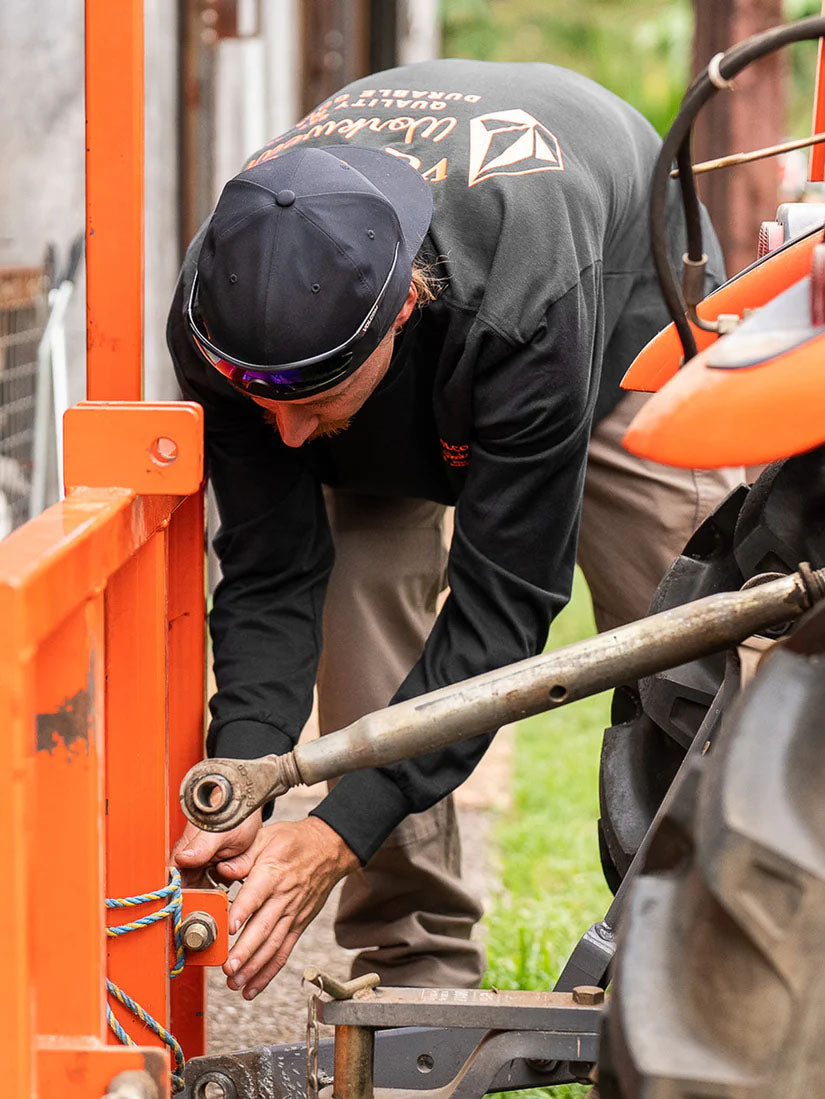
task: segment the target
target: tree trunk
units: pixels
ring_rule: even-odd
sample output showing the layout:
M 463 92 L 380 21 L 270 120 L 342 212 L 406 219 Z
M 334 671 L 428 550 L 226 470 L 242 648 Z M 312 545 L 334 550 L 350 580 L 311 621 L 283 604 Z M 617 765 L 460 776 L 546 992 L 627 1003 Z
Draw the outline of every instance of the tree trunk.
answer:
M 695 128 L 694 162 L 774 144 L 786 138 L 786 87 L 788 60 L 787 51 L 779 51 L 746 68 L 736 79 L 734 90 L 720 90 L 702 111 Z M 760 222 L 774 218 L 778 198 L 779 168 L 775 157 L 750 164 L 716 171 L 699 179 L 699 189 L 723 246 L 729 276 L 755 260 Z M 692 71 L 699 72 L 715 55 L 751 35 L 782 22 L 782 0 L 694 0 L 695 28 Z

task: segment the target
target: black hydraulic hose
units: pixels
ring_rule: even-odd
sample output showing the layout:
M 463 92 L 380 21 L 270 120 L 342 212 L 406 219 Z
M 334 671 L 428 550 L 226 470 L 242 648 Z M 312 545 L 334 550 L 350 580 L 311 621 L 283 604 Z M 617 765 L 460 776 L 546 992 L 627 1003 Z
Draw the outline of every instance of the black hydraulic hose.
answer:
M 663 296 L 681 342 L 686 362 L 697 353 L 695 340 L 686 316 L 686 305 L 669 256 L 666 229 L 667 186 L 672 162 L 677 161 L 687 230 L 689 259 L 700 260 L 702 253 L 702 239 L 700 214 L 690 156 L 693 123 L 700 110 L 718 89 L 707 69 L 696 77 L 686 93 L 679 111 L 664 141 L 654 169 L 651 183 L 650 226 L 652 256 Z M 750 64 L 772 52 L 794 42 L 825 37 L 825 17 L 817 16 L 773 28 L 749 38 L 726 51 L 714 67 L 714 76 L 720 81 L 729 81 Z
M 692 131 L 687 140 L 683 142 L 677 153 L 677 163 L 687 235 L 687 253 L 689 260 L 700 264 L 703 256 L 703 245 L 700 207 L 692 165 Z

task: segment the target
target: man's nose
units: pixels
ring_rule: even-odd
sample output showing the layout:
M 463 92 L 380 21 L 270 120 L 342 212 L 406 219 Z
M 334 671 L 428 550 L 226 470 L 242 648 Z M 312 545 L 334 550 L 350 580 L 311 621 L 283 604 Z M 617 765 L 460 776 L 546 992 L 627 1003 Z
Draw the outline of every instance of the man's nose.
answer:
M 299 406 L 292 406 L 286 405 L 279 408 L 277 416 L 278 430 L 285 445 L 295 448 L 300 447 L 309 437 L 318 425 L 319 421 L 317 415 L 305 411 Z

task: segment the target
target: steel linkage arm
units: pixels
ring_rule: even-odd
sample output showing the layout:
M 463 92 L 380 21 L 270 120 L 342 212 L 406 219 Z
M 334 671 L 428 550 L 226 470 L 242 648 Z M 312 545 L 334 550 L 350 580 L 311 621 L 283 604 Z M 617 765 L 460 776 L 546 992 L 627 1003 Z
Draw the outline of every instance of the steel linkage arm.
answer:
M 181 803 L 188 819 L 206 831 L 226 831 L 240 824 L 259 806 L 293 787 L 331 779 L 361 768 L 382 766 L 421 755 L 499 728 L 503 725 L 551 709 L 732 646 L 764 630 L 795 619 L 825 594 L 825 570 L 813 570 L 803 563 L 798 572 L 775 579 L 775 574 L 751 580 L 743 590 L 708 596 L 549 653 L 506 666 L 367 715 L 339 731 L 307 743 L 282 756 L 269 755 L 255 760 L 211 759 L 199 763 L 188 772 L 181 786 Z

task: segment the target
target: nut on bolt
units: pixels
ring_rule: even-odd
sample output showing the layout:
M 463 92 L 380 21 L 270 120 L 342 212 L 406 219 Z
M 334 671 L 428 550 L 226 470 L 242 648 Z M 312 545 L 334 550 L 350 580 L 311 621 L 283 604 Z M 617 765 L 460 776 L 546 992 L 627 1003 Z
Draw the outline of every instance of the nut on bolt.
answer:
M 218 933 L 217 923 L 211 914 L 201 911 L 195 911 L 185 917 L 181 925 L 181 931 L 184 945 L 187 950 L 193 952 L 199 952 L 208 948 L 216 941 Z
M 586 985 L 574 987 L 572 994 L 574 1003 L 580 1005 L 594 1006 L 604 1003 L 605 994 L 603 989 L 597 986 L 589 986 Z

